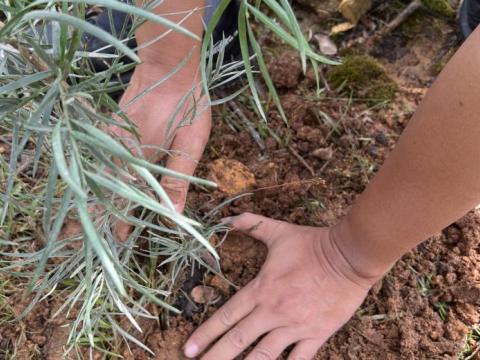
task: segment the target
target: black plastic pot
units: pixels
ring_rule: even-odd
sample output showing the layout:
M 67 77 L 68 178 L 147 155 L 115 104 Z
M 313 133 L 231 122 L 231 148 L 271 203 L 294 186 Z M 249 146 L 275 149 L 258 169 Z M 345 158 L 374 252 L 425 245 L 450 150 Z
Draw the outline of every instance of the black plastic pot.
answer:
M 480 0 L 464 0 L 462 3 L 459 14 L 459 25 L 461 36 L 465 39 L 473 32 L 480 22 Z
M 231 1 L 222 16 L 213 34 L 213 39 L 215 44 L 223 40 L 225 44 L 225 61 L 239 59 L 241 55 L 238 39 L 238 15 L 239 5 L 237 1 Z M 89 19 L 91 23 L 108 32 L 114 35 L 121 40 L 125 39 L 132 27 L 132 20 L 124 13 L 113 10 L 109 11 L 105 10 L 98 15 Z M 90 34 L 84 33 L 82 41 L 84 48 L 88 51 L 94 51 L 106 47 L 106 43 Z M 92 58 L 92 66 L 97 71 L 102 71 L 108 68 L 109 62 L 104 59 Z M 215 10 L 213 7 L 216 2 L 212 0 L 208 2 L 212 5 L 207 10 L 206 19 L 207 23 Z M 130 80 L 133 70 L 120 75 L 122 82 L 126 83 Z M 135 39 L 132 39 L 126 44 L 132 49 L 137 46 Z M 115 50 L 110 47 L 106 50 L 102 50 L 103 53 L 111 53 Z M 122 61 L 125 63 L 131 63 L 130 59 L 125 57 Z M 109 21 L 111 16 L 113 21 Z

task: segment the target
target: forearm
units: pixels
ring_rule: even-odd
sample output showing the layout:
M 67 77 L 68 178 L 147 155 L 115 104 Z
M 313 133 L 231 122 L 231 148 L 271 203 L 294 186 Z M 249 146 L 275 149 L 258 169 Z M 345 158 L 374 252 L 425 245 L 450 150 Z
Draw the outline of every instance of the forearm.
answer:
M 151 21 L 147 21 L 138 28 L 135 34 L 141 63 L 137 66 L 126 91 L 123 96 L 120 104 L 123 109 L 128 111 L 132 121 L 137 125 L 141 138 L 142 144 L 156 144 L 169 145 L 163 143 L 165 139 L 164 122 L 169 121 L 171 116 L 184 96 L 196 86 L 197 90 L 195 96 L 200 96 L 199 77 L 199 70 L 204 7 L 205 0 L 196 0 L 174 1 L 162 1 L 161 4 L 150 10 L 154 13 L 178 24 L 198 36 L 198 39 Z M 160 85 L 148 91 L 149 100 L 145 100 L 145 96 L 137 96 L 161 80 L 163 80 Z M 113 130 L 120 135 L 126 137 L 130 136 L 127 132 L 120 129 Z M 137 0 L 137 6 L 142 6 L 145 1 Z M 186 112 L 191 104 L 187 102 L 184 106 Z M 176 70 L 181 62 L 186 62 Z M 184 114 L 180 110 L 179 117 Z
M 382 275 L 404 253 L 428 237 L 436 233 L 460 217 L 480 202 L 480 101 L 478 97 L 480 86 L 480 28 L 467 41 L 449 63 L 430 90 L 402 135 L 395 149 L 366 190 L 358 199 L 346 217 L 333 231 L 338 246 L 356 270 L 368 276 Z
M 183 76 L 176 76 L 178 79 L 187 78 L 191 81 L 200 61 L 201 40 L 196 39 L 168 28 L 157 23 L 146 21 L 136 32 L 136 39 L 139 46 L 139 56 L 144 65 L 154 65 L 160 75 L 168 68 L 170 70 L 188 56 L 191 56 L 190 60 L 180 71 Z M 169 20 L 181 24 L 179 25 L 195 34 L 201 39 L 203 32 L 203 20 L 205 0 L 183 0 L 181 1 L 164 1 L 152 10 L 156 14 L 164 16 Z M 160 40 L 151 42 L 156 38 L 165 33 Z M 143 1 L 137 1 L 138 6 L 142 5 Z M 144 46 L 149 42 L 149 46 Z

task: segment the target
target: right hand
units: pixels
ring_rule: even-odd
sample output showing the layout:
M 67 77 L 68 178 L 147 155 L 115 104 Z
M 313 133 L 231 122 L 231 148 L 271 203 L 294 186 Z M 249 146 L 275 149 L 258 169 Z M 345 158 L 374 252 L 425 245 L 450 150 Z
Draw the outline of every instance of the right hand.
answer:
M 362 302 L 377 278 L 365 278 L 358 273 L 340 251 L 329 229 L 294 225 L 247 213 L 230 219 L 231 226 L 236 229 L 264 242 L 268 247 L 268 256 L 258 276 L 235 295 L 209 319 L 194 332 L 186 344 L 185 354 L 190 357 L 196 357 L 211 345 L 210 349 L 200 358 L 204 360 L 232 360 L 259 338 L 264 336 L 245 360 L 276 360 L 288 346 L 295 344 L 288 360 L 305 360 L 312 359 L 319 348 L 351 317 Z

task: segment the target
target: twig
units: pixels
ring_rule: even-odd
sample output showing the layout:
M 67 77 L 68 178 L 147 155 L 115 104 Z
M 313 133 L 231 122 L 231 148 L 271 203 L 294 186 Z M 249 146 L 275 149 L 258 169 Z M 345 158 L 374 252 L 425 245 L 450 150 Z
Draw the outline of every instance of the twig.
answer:
M 391 21 L 383 28 L 370 38 L 367 41 L 365 45 L 368 49 L 372 50 L 375 43 L 379 42 L 382 38 L 393 31 L 405 21 L 411 15 L 422 6 L 422 0 L 413 0 L 410 4 Z
M 319 174 L 321 174 L 328 166 L 331 162 L 333 160 L 329 160 L 325 162 L 322 166 L 319 171 Z
M 315 176 L 315 172 L 314 170 L 296 150 L 290 145 L 288 145 L 288 149 L 311 174 L 313 176 Z
M 33 162 L 33 157 L 31 156 L 22 156 L 22 161 L 18 166 L 16 172 L 19 174 L 24 172 Z
M 480 345 L 478 345 L 474 351 L 467 357 L 466 356 L 465 360 L 469 360 L 474 359 L 475 356 L 479 353 L 480 349 Z
M 240 105 L 234 100 L 228 101 L 228 105 L 232 111 L 243 124 L 246 128 L 262 152 L 265 151 L 266 147 L 263 140 L 256 130 L 252 122 L 248 118 L 245 114 Z M 221 91 L 217 91 L 221 97 L 225 97 L 228 95 Z
M 422 6 L 422 0 L 413 0 L 408 6 L 391 21 L 381 30 L 377 36 L 380 38 L 386 35 L 396 29 L 400 25 L 411 15 Z
M 251 193 L 254 193 L 260 191 L 268 190 L 285 187 L 296 185 L 312 184 L 315 185 L 325 185 L 325 181 L 323 179 L 319 178 L 314 178 L 312 179 L 302 180 L 284 183 L 282 184 L 273 185 L 259 188 L 252 190 Z

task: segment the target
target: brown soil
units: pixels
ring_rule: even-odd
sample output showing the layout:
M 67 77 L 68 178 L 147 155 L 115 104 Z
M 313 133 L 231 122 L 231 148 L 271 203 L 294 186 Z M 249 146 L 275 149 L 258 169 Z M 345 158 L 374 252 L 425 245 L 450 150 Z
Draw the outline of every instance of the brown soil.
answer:
M 453 32 L 452 25 L 442 21 L 442 33 L 432 35 L 431 22 L 441 21 L 433 15 L 422 13 L 425 21 L 413 36 L 402 28 L 386 38 L 381 45 L 371 52 L 385 67 L 389 75 L 401 86 L 395 100 L 383 108 L 372 109 L 361 99 L 343 99 L 332 88 L 323 98 L 315 97 L 315 83 L 312 74 L 302 75 L 298 58 L 265 36 L 264 43 L 271 51 L 269 66 L 274 81 L 280 89 L 281 99 L 290 123 L 289 129 L 273 108 L 268 114 L 270 128 L 296 151 L 315 172 L 315 176 L 286 148 L 270 137 L 265 138 L 266 151 L 262 153 L 246 129 L 235 132 L 224 121 L 222 108 L 214 111 L 214 126 L 211 139 L 197 173 L 201 177 L 212 177 L 212 162 L 217 161 L 233 175 L 228 178 L 235 182 L 235 169 L 241 169 L 240 182 L 245 181 L 253 194 L 237 199 L 217 214 L 218 219 L 248 211 L 303 225 L 326 226 L 336 223 L 366 186 L 393 146 L 433 79 L 432 60 L 441 61 L 448 52 Z M 467 333 L 479 323 L 480 289 L 480 211 L 473 211 L 403 257 L 383 279 L 375 285 L 354 317 L 320 349 L 316 359 L 457 359 L 467 340 Z M 221 267 L 226 280 L 208 273 L 198 279 L 191 287 L 204 284 L 217 288 L 223 299 L 213 304 L 199 305 L 199 310 L 189 313 L 187 317 L 170 318 L 170 328 L 163 331 L 157 323 L 149 323 L 145 332 L 144 342 L 157 354 L 155 359 L 164 360 L 183 359 L 181 352 L 183 344 L 191 332 L 220 306 L 240 287 L 249 282 L 259 270 L 266 256 L 266 249 L 260 242 L 238 234 L 232 234 L 220 245 Z M 24 347 L 35 347 L 40 355 L 47 343 L 43 324 L 49 319 L 48 303 L 45 308 L 35 311 L 23 323 L 29 329 Z M 194 189 L 189 195 L 189 206 L 206 213 L 244 188 L 229 193 L 222 187 L 217 190 Z M 363 52 L 361 45 L 379 16 L 384 20 L 391 15 L 385 13 L 368 16 L 351 33 L 336 41 L 343 51 Z M 317 19 L 328 22 L 334 12 L 320 12 L 316 3 L 316 13 L 305 6 L 298 9 L 304 27 L 318 31 Z M 150 356 L 132 345 L 132 353 L 123 350 L 124 359 L 146 359 Z M 13 328 L 0 329 L 0 344 L 18 334 Z M 232 159 L 244 165 L 228 166 Z M 254 112 L 246 115 L 255 120 Z M 329 118 L 334 121 L 335 126 L 329 125 Z
M 383 45 L 371 50 L 401 87 L 399 93 L 393 102 L 379 110 L 370 109 L 364 102 L 339 99 L 333 90 L 327 96 L 331 99 L 315 100 L 313 76 L 301 74 L 298 58 L 289 50 L 268 43 L 273 48 L 269 66 L 274 81 L 280 89 L 282 102 L 290 122 L 289 130 L 274 110 L 269 112 L 269 125 L 281 139 L 290 139 L 289 143 L 315 171 L 315 178 L 291 153 L 271 138 L 265 140 L 267 149 L 263 155 L 247 131 L 233 132 L 222 119 L 222 112 L 216 112 L 212 137 L 198 174 L 206 177 L 209 173 L 208 163 L 220 158 L 236 159 L 246 165 L 256 178 L 252 195 L 235 200 L 231 205 L 221 210 L 218 218 L 248 211 L 299 224 L 322 226 L 334 224 L 346 212 L 356 196 L 362 191 L 390 151 L 433 79 L 432 59 L 441 59 L 449 53 L 444 49 L 452 44 L 452 27 L 443 22 L 442 36 L 433 36 L 425 27 L 438 18 L 427 17 L 424 26 L 426 36 L 416 41 L 401 33 L 383 39 Z M 479 321 L 480 275 L 477 269 L 480 258 L 480 211 L 473 211 L 463 218 L 403 257 L 381 282 L 376 284 L 355 316 L 319 350 L 317 359 L 457 359 L 467 340 L 467 334 Z M 263 262 L 266 250 L 262 244 L 244 236 L 233 234 L 221 245 L 222 269 L 227 279 L 236 285 L 243 286 L 254 277 Z M 195 191 L 189 195 L 189 204 L 206 212 L 230 197 L 223 191 Z M 220 306 L 222 302 L 207 308 L 188 322 L 176 321 L 179 337 L 186 340 L 188 331 L 200 323 Z M 364 29 L 357 29 L 343 41 L 357 53 Z M 327 125 L 324 115 L 338 123 L 338 129 Z M 203 281 L 212 285 L 209 274 Z M 230 287 L 230 296 L 235 288 Z

